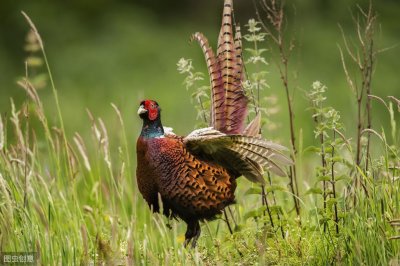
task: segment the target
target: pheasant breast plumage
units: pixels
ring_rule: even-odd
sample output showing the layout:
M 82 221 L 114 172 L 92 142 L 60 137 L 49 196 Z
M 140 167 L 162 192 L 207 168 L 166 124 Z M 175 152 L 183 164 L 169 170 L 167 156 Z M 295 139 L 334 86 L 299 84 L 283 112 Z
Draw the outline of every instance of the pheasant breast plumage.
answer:
M 161 110 L 157 102 L 152 100 L 145 100 L 140 103 L 138 114 L 143 121 L 142 131 L 137 141 L 137 179 L 139 190 L 152 210 L 158 212 L 160 208 L 159 203 L 161 199 L 164 214 L 169 217 L 182 218 L 188 225 L 185 237 L 185 245 L 190 243 L 194 247 L 200 234 L 200 228 L 199 221 L 212 219 L 227 206 L 234 203 L 235 198 L 236 180 L 239 176 L 244 176 L 252 182 L 264 183 L 264 168 L 282 177 L 286 174 L 280 165 L 289 165 L 293 162 L 282 153 L 287 148 L 259 137 L 260 121 L 259 115 L 245 128 L 245 121 L 247 114 L 247 98 L 242 87 L 243 75 L 243 65 L 241 55 L 240 31 L 236 29 L 235 39 L 232 30 L 232 0 L 225 0 L 222 25 L 218 42 L 217 56 L 214 54 L 203 34 L 199 33 L 194 34 L 192 38 L 199 42 L 205 55 L 211 83 L 211 98 L 212 102 L 210 127 L 196 130 L 185 137 L 175 135 L 168 129 L 163 127 L 161 120 Z

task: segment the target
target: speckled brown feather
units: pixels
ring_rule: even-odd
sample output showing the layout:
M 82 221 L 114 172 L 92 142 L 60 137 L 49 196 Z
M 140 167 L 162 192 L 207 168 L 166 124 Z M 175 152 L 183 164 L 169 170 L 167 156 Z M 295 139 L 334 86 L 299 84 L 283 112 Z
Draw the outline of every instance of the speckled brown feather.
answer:
M 164 209 L 168 212 L 177 215 L 184 220 L 189 220 L 195 217 L 197 219 L 210 219 L 217 214 L 226 206 L 233 203 L 236 184 L 235 178 L 230 175 L 227 170 L 214 163 L 197 158 L 186 149 L 181 138 L 173 136 L 168 136 L 163 138 L 141 139 L 138 140 L 138 162 L 137 175 L 141 177 L 138 180 L 139 189 L 150 206 L 153 206 L 154 210 L 158 211 L 157 196 L 159 192 L 164 202 Z

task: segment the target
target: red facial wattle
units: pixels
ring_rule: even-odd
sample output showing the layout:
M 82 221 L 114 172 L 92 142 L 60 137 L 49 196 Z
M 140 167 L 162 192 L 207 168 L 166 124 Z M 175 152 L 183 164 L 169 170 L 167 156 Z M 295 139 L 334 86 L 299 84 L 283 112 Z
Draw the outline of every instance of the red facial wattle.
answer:
M 148 110 L 148 116 L 149 120 L 153 121 L 153 120 L 157 119 L 158 115 L 158 109 L 157 105 L 154 101 L 148 100 L 146 100 L 145 103 L 145 109 Z

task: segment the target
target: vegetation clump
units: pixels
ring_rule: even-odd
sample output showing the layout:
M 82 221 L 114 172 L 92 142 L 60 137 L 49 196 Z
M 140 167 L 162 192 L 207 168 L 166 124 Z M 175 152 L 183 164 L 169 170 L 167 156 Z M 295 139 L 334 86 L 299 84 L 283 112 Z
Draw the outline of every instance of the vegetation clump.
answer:
M 316 81 L 301 93 L 307 101 L 309 118 L 314 124 L 314 144 L 304 148 L 303 136 L 292 107 L 298 100 L 293 98 L 294 91 L 298 91 L 289 72 L 294 41 L 287 42 L 285 6 L 274 0 L 260 1 L 264 14 L 257 11 L 257 19 L 249 20 L 244 37 L 247 49 L 244 54 L 247 70 L 247 78 L 243 85 L 250 99 L 251 116 L 262 115 L 262 134 L 266 136 L 279 129 L 280 124 L 274 116 L 279 112 L 286 112 L 290 123 L 289 138 L 280 137 L 279 141 L 290 141 L 292 158 L 297 164 L 287 169 L 288 178 L 278 178 L 266 173 L 267 187 L 258 187 L 242 179 L 238 181 L 238 203 L 232 206 L 217 220 L 202 224 L 203 234 L 196 249 L 183 248 L 184 228 L 160 215 L 151 214 L 140 195 L 135 181 L 132 164 L 134 151 L 129 147 L 131 141 L 124 120 L 133 114 L 123 114 L 115 104 L 111 104 L 110 111 L 114 112 L 117 123 L 109 123 L 88 111 L 87 123 L 92 135 L 84 136 L 77 132 L 72 136 L 67 135 L 65 128 L 69 126 L 63 119 L 57 91 L 40 34 L 28 16 L 24 14 L 30 26 L 26 47 L 28 54 L 25 67 L 26 75 L 17 82 L 26 91 L 26 101 L 18 107 L 12 100 L 10 113 L 0 115 L 0 252 L 33 251 L 38 262 L 43 265 L 66 264 L 114 264 L 217 265 L 222 264 L 321 265 L 332 264 L 397 265 L 400 261 L 400 139 L 398 123 L 400 104 L 398 97 L 389 95 L 384 99 L 374 95 L 372 84 L 375 61 L 379 54 L 375 42 L 376 19 L 371 6 L 368 10 L 358 9 L 355 24 L 358 43 L 351 44 L 345 34 L 339 49 L 344 71 L 357 111 L 353 128 L 344 128 L 340 112 L 330 105 L 327 93 L 329 84 Z M 195 71 L 192 59 L 181 59 L 178 63 L 178 71 L 185 76 L 184 86 L 191 91 L 199 122 L 196 127 L 206 125 L 209 120 L 209 88 L 205 75 Z M 49 85 L 52 89 L 57 119 L 56 124 L 49 119 L 49 112 L 41 101 L 38 90 Z M 372 125 L 373 107 L 386 109 L 389 119 L 389 134 L 380 124 Z M 268 85 L 269 72 L 276 66 L 282 82 L 283 94 Z M 286 109 L 277 106 L 278 94 L 286 99 Z

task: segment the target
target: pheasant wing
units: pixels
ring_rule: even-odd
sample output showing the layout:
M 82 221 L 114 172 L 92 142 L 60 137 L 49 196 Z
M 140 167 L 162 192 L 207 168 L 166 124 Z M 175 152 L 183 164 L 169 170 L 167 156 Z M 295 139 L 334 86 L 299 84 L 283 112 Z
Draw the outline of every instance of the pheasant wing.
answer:
M 205 128 L 196 130 L 182 140 L 188 150 L 196 155 L 213 161 L 219 164 L 238 176 L 243 175 L 250 181 L 264 183 L 263 174 L 263 168 L 281 176 L 285 176 L 285 172 L 282 170 L 281 165 L 288 165 L 293 164 L 291 160 L 281 153 L 288 149 L 278 144 L 257 137 L 237 135 L 228 135 L 212 128 Z

